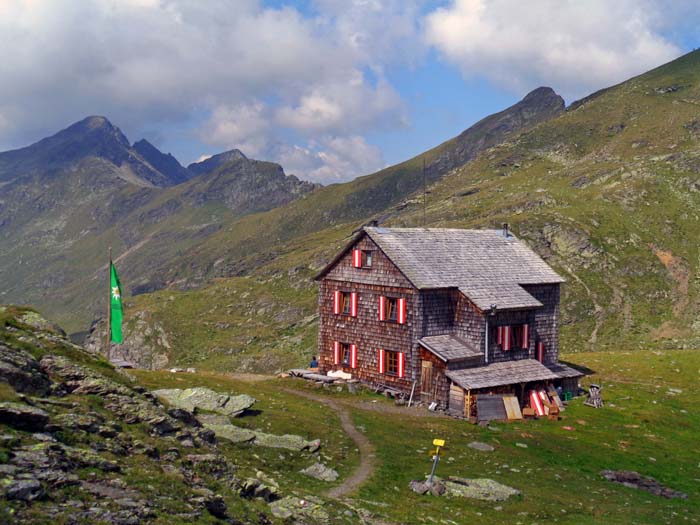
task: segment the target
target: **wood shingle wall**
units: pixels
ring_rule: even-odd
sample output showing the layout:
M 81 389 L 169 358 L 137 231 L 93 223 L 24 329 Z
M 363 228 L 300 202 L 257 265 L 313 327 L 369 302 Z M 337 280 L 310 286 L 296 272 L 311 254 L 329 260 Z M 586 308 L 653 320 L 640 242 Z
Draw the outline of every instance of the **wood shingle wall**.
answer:
M 321 282 L 319 292 L 319 364 L 322 374 L 332 370 L 342 370 L 351 374 L 356 378 L 369 383 L 383 383 L 409 393 L 415 377 L 419 377 L 419 358 L 413 347 L 413 337 L 415 313 L 414 297 L 415 291 L 394 265 L 376 247 L 369 239 L 365 238 L 359 242 L 359 248 L 373 250 L 373 260 L 371 269 L 357 268 L 352 267 L 352 252 L 347 253 Z M 378 320 L 379 296 L 406 298 L 406 324 Z M 405 366 L 404 379 L 378 372 L 378 349 L 405 353 Z M 333 294 L 336 290 L 358 293 L 358 311 L 356 317 L 333 314 Z M 357 345 L 357 368 L 353 369 L 344 365 L 333 365 L 333 344 L 334 340 Z

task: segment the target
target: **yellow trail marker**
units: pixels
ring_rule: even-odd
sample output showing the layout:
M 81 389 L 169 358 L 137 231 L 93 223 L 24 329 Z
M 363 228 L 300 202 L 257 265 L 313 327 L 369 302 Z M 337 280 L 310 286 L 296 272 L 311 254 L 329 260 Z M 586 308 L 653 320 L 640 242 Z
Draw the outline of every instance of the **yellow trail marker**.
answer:
M 433 457 L 433 463 L 430 475 L 428 480 L 428 484 L 432 484 L 434 474 L 438 463 L 440 459 L 440 448 L 445 446 L 445 439 L 433 439 L 433 445 L 437 448 L 433 451 L 430 452 Z

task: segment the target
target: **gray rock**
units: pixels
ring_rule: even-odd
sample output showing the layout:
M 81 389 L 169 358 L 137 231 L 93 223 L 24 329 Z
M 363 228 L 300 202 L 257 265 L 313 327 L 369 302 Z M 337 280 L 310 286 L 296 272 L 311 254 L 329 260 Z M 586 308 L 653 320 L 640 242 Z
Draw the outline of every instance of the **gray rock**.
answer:
M 492 446 L 488 444 L 481 442 L 475 441 L 469 443 L 468 446 L 469 447 L 473 449 L 485 452 L 491 452 L 495 450 L 496 449 Z
M 487 501 L 503 501 L 514 495 L 519 495 L 520 491 L 511 487 L 501 484 L 493 480 L 484 478 L 471 479 L 455 477 L 450 476 L 444 483 L 446 488 L 445 495 L 453 497 L 461 497 L 477 499 Z
M 292 496 L 288 496 L 270 504 L 270 510 L 275 517 L 286 520 L 291 518 L 293 522 L 306 523 L 329 523 L 330 517 L 320 504 L 308 500 Z
M 5 497 L 9 500 L 34 501 L 45 496 L 45 492 L 40 482 L 34 479 L 28 480 L 17 480 L 10 483 L 5 490 Z
M 336 480 L 339 476 L 337 472 L 333 469 L 326 466 L 320 463 L 316 463 L 300 471 L 302 473 L 306 475 L 322 481 L 332 482 Z
M 35 431 L 43 431 L 49 421 L 49 414 L 38 408 L 19 403 L 9 402 L 0 402 L 0 422 L 22 430 Z
M 152 392 L 159 397 L 166 400 L 175 407 L 195 412 L 198 410 L 206 410 L 231 417 L 235 417 L 241 414 L 255 403 L 255 399 L 245 394 L 233 396 L 223 393 L 216 392 L 207 388 L 200 387 L 184 389 L 163 389 Z
M 0 380 L 10 384 L 17 392 L 39 395 L 43 396 L 47 394 L 50 388 L 50 381 L 47 375 L 40 369 L 38 361 L 25 351 L 0 345 Z
M 254 444 L 256 445 L 273 448 L 279 448 L 298 451 L 301 451 L 315 446 L 315 441 L 308 441 L 300 436 L 287 434 L 283 435 L 277 435 L 260 432 L 255 432 L 255 437 Z
M 256 432 L 229 424 L 208 424 L 204 423 L 205 428 L 214 432 L 217 439 L 224 439 L 236 443 L 241 443 L 252 442 L 256 437 Z

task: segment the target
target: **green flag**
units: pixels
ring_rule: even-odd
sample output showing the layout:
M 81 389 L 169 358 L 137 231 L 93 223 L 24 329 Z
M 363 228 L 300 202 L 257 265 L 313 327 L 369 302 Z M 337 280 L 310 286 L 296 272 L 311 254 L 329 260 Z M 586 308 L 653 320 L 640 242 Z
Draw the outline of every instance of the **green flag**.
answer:
M 110 261 L 110 295 L 111 311 L 111 337 L 110 342 L 115 343 L 122 343 L 123 341 L 122 327 L 123 313 L 121 287 L 115 266 Z

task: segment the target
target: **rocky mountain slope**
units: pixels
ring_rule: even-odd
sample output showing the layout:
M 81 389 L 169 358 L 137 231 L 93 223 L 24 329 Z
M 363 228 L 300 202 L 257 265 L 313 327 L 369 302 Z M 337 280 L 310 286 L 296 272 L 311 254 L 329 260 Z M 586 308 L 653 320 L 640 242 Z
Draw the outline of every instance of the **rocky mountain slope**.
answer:
M 300 465 L 321 467 L 319 448 L 347 446 L 328 432 L 323 440 L 308 441 L 300 436 L 249 430 L 231 420 L 245 418 L 245 410 L 257 401 L 248 395 L 234 396 L 201 388 L 184 390 L 172 389 L 154 392 L 167 403 L 126 375 L 68 341 L 62 331 L 29 309 L 0 305 L 0 523 L 87 523 L 124 525 L 138 523 L 176 524 L 195 523 L 331 523 L 353 523 L 358 521 L 354 512 L 341 505 L 312 495 L 323 483 L 298 472 Z M 332 418 L 312 408 L 316 420 L 332 428 Z M 323 451 L 329 459 L 337 457 L 335 451 Z M 294 489 L 300 478 L 302 486 Z
M 194 174 L 180 164 L 175 157 L 170 154 L 164 154 L 144 138 L 132 144 L 133 149 L 140 154 L 142 158 L 161 173 L 166 176 L 170 185 L 175 185 L 184 182 L 192 177 Z
M 494 228 L 506 222 L 567 279 L 562 300 L 562 345 L 564 352 L 596 349 L 700 348 L 700 291 L 698 238 L 700 228 L 700 54 L 697 50 L 659 68 L 572 104 L 567 111 L 486 150 L 429 186 L 427 226 Z M 146 355 L 152 350 L 168 357 L 170 363 L 192 363 L 236 369 L 274 369 L 305 361 L 315 350 L 315 287 L 309 278 L 345 243 L 353 230 L 373 216 L 393 226 L 415 226 L 424 223 L 421 191 L 376 212 L 354 215 L 355 194 L 366 184 L 367 178 L 319 191 L 303 201 L 241 219 L 197 247 L 207 260 L 224 237 L 232 259 L 218 266 L 242 276 L 221 280 L 203 289 L 184 293 L 165 291 L 133 300 L 130 319 L 161 327 L 170 346 L 148 345 L 133 349 Z
M 224 154 L 224 162 L 211 173 L 203 170 L 198 176 L 184 168 L 171 156 L 164 155 L 143 139 L 131 147 L 126 137 L 104 117 L 90 117 L 50 137 L 25 148 L 0 154 L 0 288 L 3 300 L 34 304 L 52 314 L 72 331 L 86 328 L 101 307 L 99 291 L 105 274 L 107 247 L 111 246 L 125 282 L 134 293 L 166 286 L 162 269 L 176 265 L 178 256 L 242 215 L 266 210 L 305 196 L 317 187 L 285 174 L 279 165 Z

